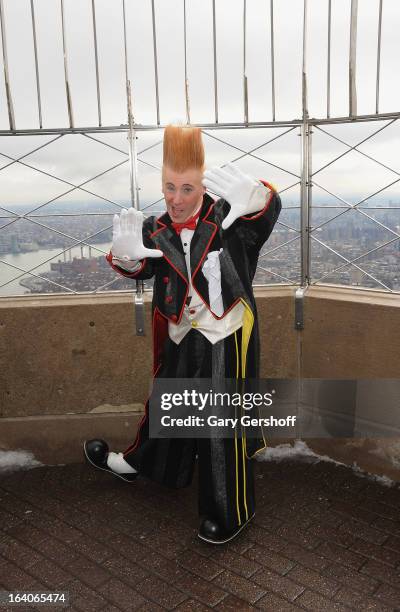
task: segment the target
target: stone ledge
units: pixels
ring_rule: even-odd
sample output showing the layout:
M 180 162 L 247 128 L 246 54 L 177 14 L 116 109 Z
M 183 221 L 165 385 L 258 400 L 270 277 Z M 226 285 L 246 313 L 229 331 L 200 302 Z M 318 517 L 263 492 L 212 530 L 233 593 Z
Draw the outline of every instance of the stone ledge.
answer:
M 139 422 L 144 412 L 74 414 L 35 416 L 8 418 L 1 418 L 0 449 L 6 451 L 24 450 L 32 452 L 36 460 L 50 465 L 78 463 L 83 461 L 82 445 L 86 439 L 97 438 L 103 438 L 110 444 L 110 450 L 122 451 L 134 440 Z

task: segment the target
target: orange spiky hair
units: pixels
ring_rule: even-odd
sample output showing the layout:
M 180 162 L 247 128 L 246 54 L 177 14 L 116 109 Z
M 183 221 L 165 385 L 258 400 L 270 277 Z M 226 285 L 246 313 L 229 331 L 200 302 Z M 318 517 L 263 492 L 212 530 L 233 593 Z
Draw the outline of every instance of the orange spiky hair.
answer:
M 183 172 L 189 169 L 195 168 L 204 171 L 204 149 L 202 139 L 201 129 L 193 126 L 182 126 L 169 124 L 164 130 L 163 151 L 163 166 L 167 166 L 177 172 Z

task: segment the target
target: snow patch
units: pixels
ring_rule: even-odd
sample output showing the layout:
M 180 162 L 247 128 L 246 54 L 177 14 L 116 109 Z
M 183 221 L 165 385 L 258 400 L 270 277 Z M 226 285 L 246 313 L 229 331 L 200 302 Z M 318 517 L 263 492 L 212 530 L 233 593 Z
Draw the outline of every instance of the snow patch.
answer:
M 30 469 L 36 467 L 44 465 L 36 460 L 33 454 L 29 451 L 20 450 L 14 451 L 4 451 L 0 450 L 0 473 L 11 471 L 16 471 L 22 469 Z
M 372 480 L 384 486 L 392 487 L 398 484 L 387 476 L 382 476 L 370 473 L 363 470 L 354 462 L 351 467 L 344 463 L 337 461 L 326 455 L 319 455 L 309 448 L 305 442 L 301 440 L 295 440 L 294 445 L 287 443 L 279 445 L 275 447 L 268 447 L 264 452 L 259 454 L 257 459 L 261 461 L 270 461 L 277 462 L 289 459 L 293 459 L 307 462 L 322 461 L 331 463 L 342 466 L 348 467 L 358 476 Z
M 295 440 L 294 445 L 288 443 L 279 445 L 275 447 L 268 447 L 264 452 L 258 456 L 259 459 L 265 461 L 280 461 L 288 459 L 298 459 L 307 462 L 313 459 L 313 460 L 330 462 L 339 465 L 346 465 L 325 455 L 319 455 L 309 448 L 305 442 L 301 440 Z

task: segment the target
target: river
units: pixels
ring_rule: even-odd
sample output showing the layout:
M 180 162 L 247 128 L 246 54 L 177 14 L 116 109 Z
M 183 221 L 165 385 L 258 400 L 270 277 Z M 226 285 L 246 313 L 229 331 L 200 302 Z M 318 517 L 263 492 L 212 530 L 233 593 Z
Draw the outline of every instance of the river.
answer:
M 50 263 L 60 260 L 64 261 L 64 255 L 58 255 L 62 249 L 56 248 L 54 249 L 46 249 L 26 253 L 12 254 L 4 254 L 0 255 L 0 296 L 15 295 L 23 295 L 30 292 L 27 288 L 20 285 L 18 281 L 25 277 L 25 278 L 30 276 L 21 272 L 22 271 L 5 264 L 10 264 L 23 270 L 27 270 L 37 267 L 33 272 L 40 275 L 50 270 Z M 111 242 L 105 243 L 99 243 L 91 247 L 91 253 L 92 257 L 97 257 L 103 254 L 98 249 L 109 253 Z M 77 257 L 81 258 L 81 246 L 77 246 L 70 249 L 66 254 L 67 262 L 70 258 Z M 83 256 L 88 258 L 88 247 L 83 245 Z M 40 265 L 40 264 L 48 259 L 52 260 Z

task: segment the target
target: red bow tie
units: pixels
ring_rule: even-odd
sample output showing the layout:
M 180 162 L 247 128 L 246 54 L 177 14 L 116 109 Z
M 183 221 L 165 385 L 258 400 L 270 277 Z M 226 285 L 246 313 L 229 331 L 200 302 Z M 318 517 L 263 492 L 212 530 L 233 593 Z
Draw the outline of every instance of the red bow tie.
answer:
M 181 231 L 186 228 L 188 229 L 195 230 L 196 226 L 196 221 L 199 217 L 200 213 L 200 209 L 199 211 L 196 215 L 191 217 L 184 222 L 178 223 L 180 222 L 172 222 L 172 226 L 175 230 L 178 235 L 180 235 Z

